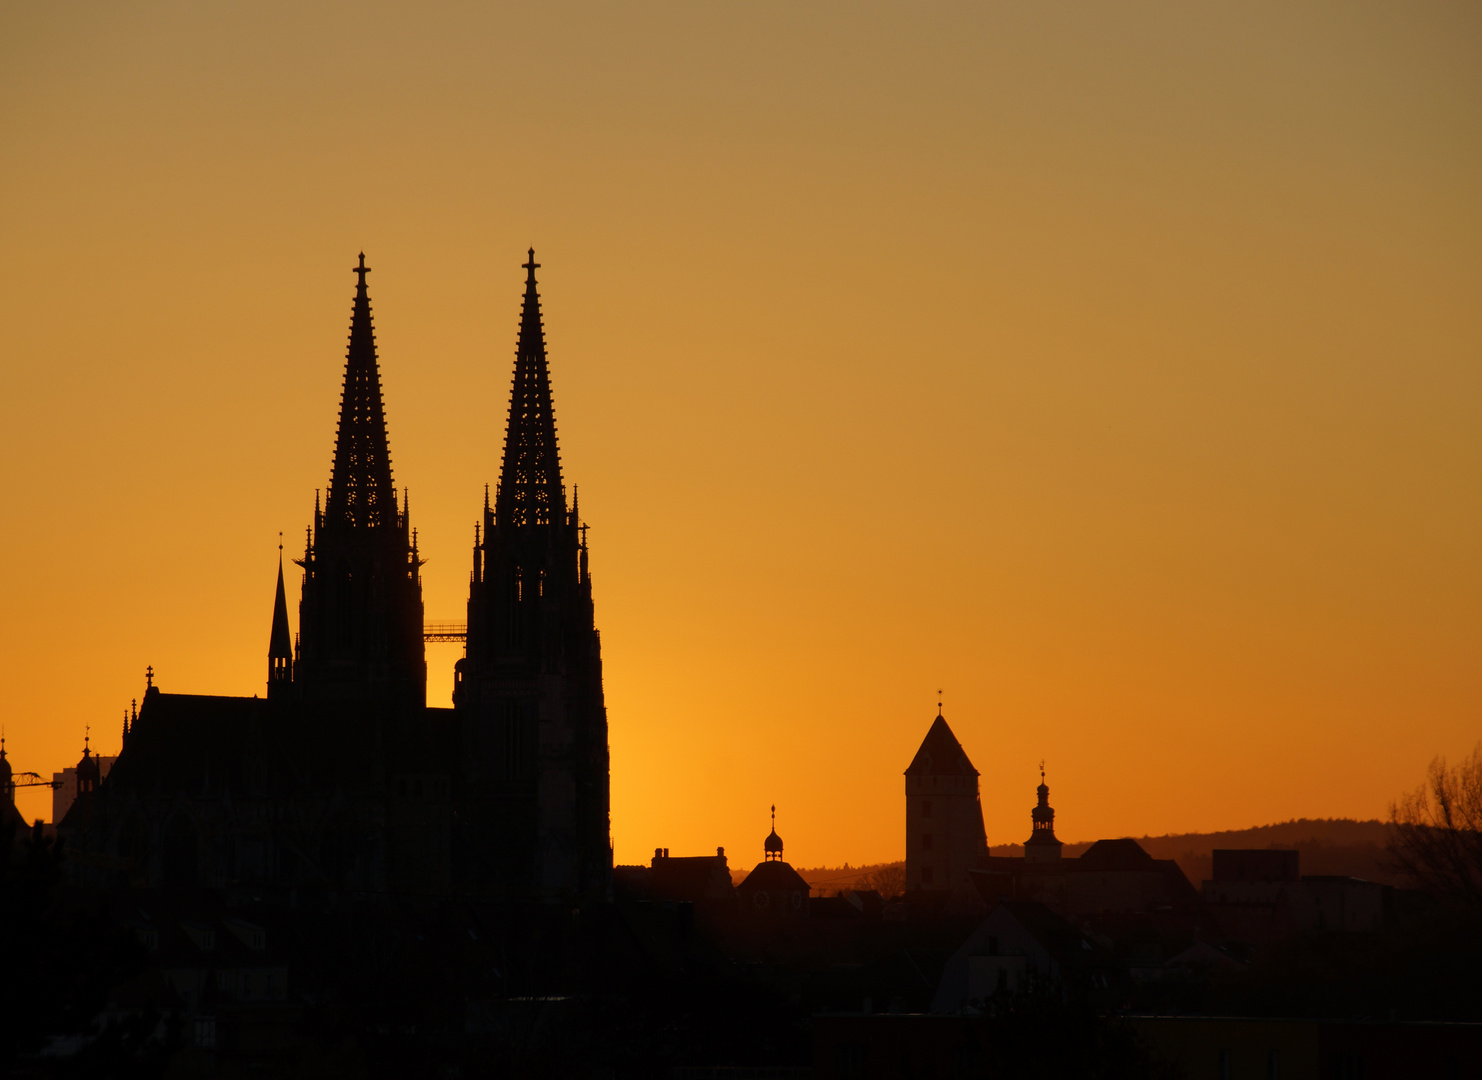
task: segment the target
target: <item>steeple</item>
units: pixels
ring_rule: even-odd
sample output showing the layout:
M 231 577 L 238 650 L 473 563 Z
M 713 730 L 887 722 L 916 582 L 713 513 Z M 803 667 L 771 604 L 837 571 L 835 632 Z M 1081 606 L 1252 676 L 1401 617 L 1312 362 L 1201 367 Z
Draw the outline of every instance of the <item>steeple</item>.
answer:
M 398 506 L 392 479 L 383 400 L 366 281 L 368 270 L 362 253 L 355 271 L 357 280 L 330 485 L 320 512 L 317 495 L 314 519 L 300 564 L 304 569 L 297 657 L 289 647 L 285 604 L 276 604 L 270 651 L 270 684 L 278 677 L 278 694 L 291 684 L 295 696 L 308 698 L 379 699 L 420 706 L 425 704 L 426 675 L 419 557 L 414 548 L 407 510 Z
M 85 742 L 83 754 L 76 768 L 77 795 L 93 792 L 101 781 L 100 769 L 97 759 L 91 755 L 90 746 L 90 728 L 85 733 Z
M 1043 760 L 1040 765 L 1041 782 L 1037 788 L 1037 804 L 1032 811 L 1032 834 L 1025 843 L 1025 858 L 1031 861 L 1057 860 L 1061 857 L 1062 845 L 1053 832 L 1054 810 L 1049 804 L 1049 789 L 1045 781 Z
M 355 272 L 358 277 L 352 317 L 332 473 L 324 514 L 324 527 L 332 530 L 340 527 L 367 528 L 394 525 L 397 518 L 383 400 L 366 278 L 369 271 L 362 251 Z
M 526 265 L 527 275 L 502 466 L 494 514 L 500 527 L 557 523 L 565 514 L 564 496 L 541 312 L 535 272 L 538 267 L 531 247 Z
M 764 842 L 764 861 L 781 861 L 783 857 L 783 841 L 777 833 L 775 827 L 775 803 L 771 808 L 771 830 Z
M 282 555 L 282 545 L 280 536 L 278 572 L 269 650 L 269 671 L 267 693 L 270 698 L 280 696 L 291 686 L 293 657 L 288 618 Z
M 453 702 L 459 717 L 467 779 L 462 817 L 470 841 L 467 887 L 477 896 L 557 900 L 607 897 L 611 886 L 607 725 L 602 687 L 600 638 L 595 627 L 586 545 L 581 540 L 577 513 L 566 508 L 533 248 L 524 266 L 526 277 L 499 482 L 491 506 L 487 486 L 471 571 L 465 657 L 456 664 Z

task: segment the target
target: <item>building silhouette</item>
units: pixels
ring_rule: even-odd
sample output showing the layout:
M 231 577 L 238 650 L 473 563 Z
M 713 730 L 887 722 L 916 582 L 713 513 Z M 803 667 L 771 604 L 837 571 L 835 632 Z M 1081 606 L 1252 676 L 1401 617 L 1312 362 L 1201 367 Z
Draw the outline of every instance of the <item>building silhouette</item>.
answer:
M 486 497 L 473 551 L 466 656 L 456 665 L 454 700 L 460 723 L 464 815 L 459 840 L 473 890 L 498 897 L 596 895 L 607 891 L 612 867 L 608 813 L 608 750 L 599 635 L 595 623 L 585 534 L 574 494 L 568 506 L 562 475 L 533 248 L 529 258 L 501 472 L 492 507 Z
M 987 854 L 986 836 L 979 794 L 979 775 L 940 710 L 905 773 L 906 815 L 906 892 L 949 903 L 977 903 L 977 893 L 969 875 Z
M 775 804 L 772 808 L 772 828 L 764 842 L 764 858 L 735 888 L 742 914 L 767 918 L 804 918 L 808 917 L 810 887 L 805 879 L 785 861 L 783 841 L 775 830 Z
M 297 643 L 292 642 L 281 548 L 269 635 L 266 693 L 252 698 L 167 694 L 150 677 L 138 715 L 126 720 L 123 746 L 105 782 L 90 751 L 77 768 L 77 796 L 57 829 L 79 853 L 72 872 L 86 883 L 216 888 L 266 902 L 457 894 L 489 899 L 578 903 L 610 894 L 607 729 L 584 529 L 562 486 L 548 369 L 531 251 L 499 493 L 480 526 L 470 593 L 467 657 L 458 664 L 454 708 L 427 707 L 420 552 L 406 491 L 395 488 L 363 254 L 359 261 L 330 483 L 306 531 Z

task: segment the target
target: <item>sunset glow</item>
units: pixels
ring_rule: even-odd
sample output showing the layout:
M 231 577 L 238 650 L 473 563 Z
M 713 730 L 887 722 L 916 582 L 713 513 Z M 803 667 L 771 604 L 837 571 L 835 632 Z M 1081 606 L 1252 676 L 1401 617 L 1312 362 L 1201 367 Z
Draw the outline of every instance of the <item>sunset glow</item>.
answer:
M 1239 828 L 1301 817 L 1381 818 L 1438 753 L 1461 759 L 1482 735 L 1482 64 L 1482 14 L 1464 5 L 1239 8 L 828 4 L 372 5 L 0 5 L 0 448 L 8 464 L 0 641 L 9 761 L 46 777 L 77 761 L 88 726 L 94 751 L 116 754 L 121 720 L 150 666 L 169 693 L 263 693 L 280 532 L 293 555 L 329 476 L 358 252 L 366 252 L 395 484 L 411 493 L 428 623 L 465 620 L 474 525 L 499 470 L 527 248 L 536 248 L 565 483 L 580 487 L 604 666 L 616 862 L 727 849 L 737 868 L 760 862 L 772 805 L 793 866 L 903 859 L 903 774 L 941 706 L 980 775 L 988 843 L 1024 841 L 1043 758 L 1062 840 Z M 448 705 L 460 644 L 428 645 L 429 704 Z M 27 816 L 50 818 L 50 791 L 27 787 L 16 800 Z

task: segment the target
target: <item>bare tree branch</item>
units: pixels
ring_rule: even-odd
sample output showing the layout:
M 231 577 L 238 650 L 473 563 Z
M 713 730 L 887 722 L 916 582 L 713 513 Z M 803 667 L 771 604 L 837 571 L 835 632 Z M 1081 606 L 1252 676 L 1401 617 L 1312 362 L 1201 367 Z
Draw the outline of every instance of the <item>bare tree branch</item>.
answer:
M 1396 837 L 1389 849 L 1399 867 L 1424 888 L 1467 905 L 1482 905 L 1482 742 L 1459 765 L 1449 769 L 1443 756 L 1435 758 L 1429 766 L 1426 781 L 1391 805 L 1390 818 Z

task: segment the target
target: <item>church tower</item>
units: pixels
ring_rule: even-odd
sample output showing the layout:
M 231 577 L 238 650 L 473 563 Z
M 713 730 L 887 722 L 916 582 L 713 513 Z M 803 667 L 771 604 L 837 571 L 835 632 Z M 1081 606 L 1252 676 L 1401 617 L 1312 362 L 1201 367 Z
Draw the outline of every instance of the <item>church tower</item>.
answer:
M 1032 833 L 1024 844 L 1025 860 L 1030 861 L 1055 861 L 1060 859 L 1062 854 L 1062 844 L 1056 837 L 1054 831 L 1054 810 L 1049 804 L 1049 790 L 1045 780 L 1043 763 L 1041 763 L 1041 782 L 1037 789 L 1038 803 L 1031 812 L 1032 822 Z
M 317 503 L 303 558 L 295 561 L 304 568 L 298 656 L 291 677 L 298 696 L 311 699 L 366 699 L 419 707 L 425 705 L 426 683 L 420 565 L 405 496 L 399 510 L 393 484 L 381 386 L 366 281 L 369 270 L 361 253 L 331 478 L 322 513 Z M 277 612 L 272 652 L 277 650 Z
M 463 827 L 459 858 L 467 886 L 479 895 L 554 901 L 602 899 L 611 891 L 607 723 L 585 535 L 573 493 L 569 509 L 562 477 L 533 249 L 529 256 L 500 478 L 491 508 L 486 490 L 482 522 L 476 530 L 469 602 L 466 657 L 456 667 L 454 703 L 460 717 L 465 767 Z
M 979 775 L 939 709 L 938 713 L 905 774 L 906 786 L 906 888 L 908 893 L 941 895 L 952 902 L 976 902 L 977 895 L 969 874 L 987 854 L 986 837 L 979 795 Z

